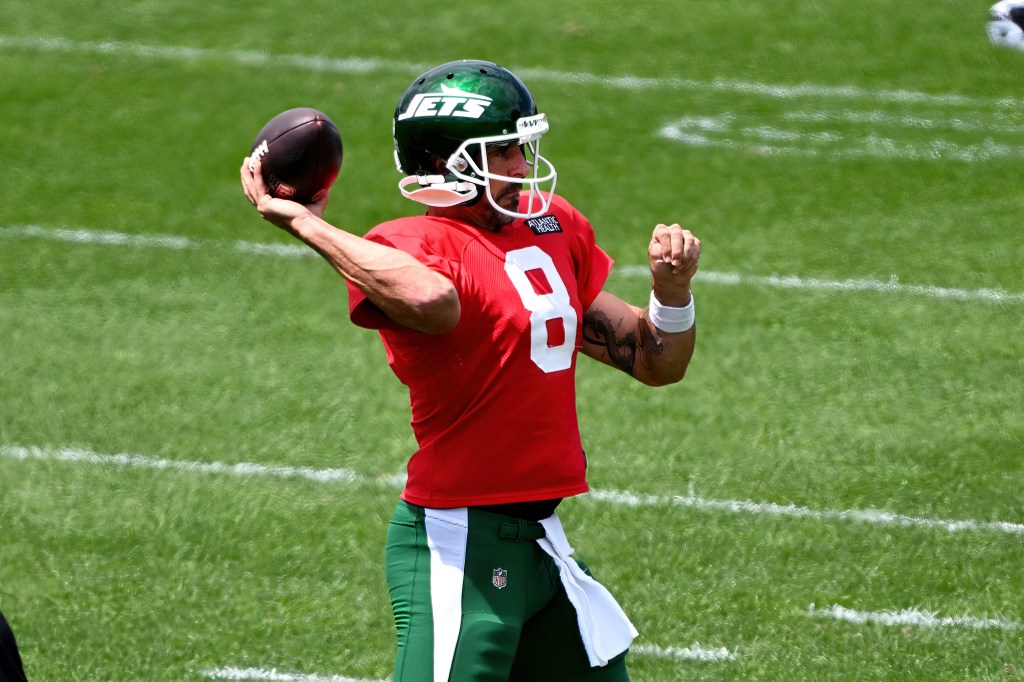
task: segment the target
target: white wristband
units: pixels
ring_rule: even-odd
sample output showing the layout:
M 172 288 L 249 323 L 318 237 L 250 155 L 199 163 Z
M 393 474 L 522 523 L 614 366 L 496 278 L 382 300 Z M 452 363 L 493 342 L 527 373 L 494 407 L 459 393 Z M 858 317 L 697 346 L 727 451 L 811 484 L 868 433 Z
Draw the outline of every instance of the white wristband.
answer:
M 678 333 L 687 331 L 694 325 L 695 319 L 694 299 L 691 292 L 691 301 L 684 307 L 676 307 L 666 306 L 660 303 L 652 290 L 650 295 L 649 310 L 650 320 L 659 330 L 669 333 Z

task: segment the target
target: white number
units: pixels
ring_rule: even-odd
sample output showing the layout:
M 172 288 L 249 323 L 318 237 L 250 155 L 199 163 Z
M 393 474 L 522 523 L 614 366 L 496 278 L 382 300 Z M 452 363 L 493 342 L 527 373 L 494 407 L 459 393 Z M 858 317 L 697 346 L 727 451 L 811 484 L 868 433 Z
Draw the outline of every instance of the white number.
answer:
M 531 360 L 546 373 L 567 369 L 571 367 L 576 338 L 577 314 L 572 305 L 569 294 L 550 256 L 537 246 L 522 248 L 506 253 L 505 270 L 520 296 L 525 308 L 530 311 L 531 337 Z M 526 273 L 531 270 L 541 270 L 551 288 L 551 293 L 537 294 Z M 560 320 L 564 331 L 563 341 L 559 345 L 551 346 L 548 341 L 548 320 Z

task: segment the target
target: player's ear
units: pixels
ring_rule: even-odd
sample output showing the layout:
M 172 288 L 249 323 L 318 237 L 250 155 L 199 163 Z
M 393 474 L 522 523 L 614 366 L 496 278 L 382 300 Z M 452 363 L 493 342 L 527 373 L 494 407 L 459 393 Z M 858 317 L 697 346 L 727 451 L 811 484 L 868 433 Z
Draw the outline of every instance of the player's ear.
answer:
M 444 175 L 449 172 L 446 165 L 446 160 L 437 155 L 433 155 L 431 158 L 431 163 L 434 169 L 437 174 Z

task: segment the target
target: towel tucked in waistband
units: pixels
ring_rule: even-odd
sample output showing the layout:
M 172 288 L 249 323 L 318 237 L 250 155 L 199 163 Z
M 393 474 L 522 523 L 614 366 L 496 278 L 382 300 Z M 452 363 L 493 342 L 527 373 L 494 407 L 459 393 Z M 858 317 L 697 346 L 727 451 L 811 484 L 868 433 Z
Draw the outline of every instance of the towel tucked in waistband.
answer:
M 540 521 L 547 535 L 537 540 L 538 545 L 557 563 L 561 580 L 569 599 L 576 611 L 581 636 L 591 667 L 605 666 L 609 660 L 627 650 L 638 632 L 614 598 L 606 588 L 584 572 L 571 556 L 575 552 L 569 544 L 559 519 L 555 514 Z

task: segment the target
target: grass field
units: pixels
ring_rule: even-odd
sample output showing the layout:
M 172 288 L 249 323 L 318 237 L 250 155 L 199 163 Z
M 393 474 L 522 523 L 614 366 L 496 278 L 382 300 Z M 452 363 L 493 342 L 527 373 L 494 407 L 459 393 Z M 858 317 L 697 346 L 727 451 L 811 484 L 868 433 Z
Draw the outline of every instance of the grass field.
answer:
M 991 47 L 983 32 L 989 2 L 658 2 L 346 3 L 87 2 L 7 0 L 0 24 L 0 169 L 0 608 L 15 628 L 30 681 L 212 680 L 379 681 L 389 676 L 393 634 L 382 564 L 384 532 L 411 443 L 407 395 L 387 367 L 379 339 L 347 322 L 344 286 L 329 267 L 257 217 L 241 193 L 236 170 L 261 124 L 285 107 L 312 106 L 328 111 L 345 135 L 345 162 L 326 217 L 355 232 L 418 209 L 397 193 L 389 124 L 397 96 L 422 69 L 458 57 L 490 58 L 522 74 L 553 125 L 543 149 L 559 170 L 558 189 L 592 219 L 601 244 L 619 263 L 607 288 L 636 303 L 645 301 L 644 247 L 655 222 L 683 222 L 703 240 L 702 270 L 695 283 L 699 350 L 684 383 L 655 391 L 583 358 L 579 371 L 579 408 L 594 493 L 562 504 L 563 521 L 581 557 L 617 595 L 641 632 L 630 664 L 633 680 L 1003 680 L 1024 678 L 1024 261 L 1018 179 L 1024 156 L 1023 54 Z

